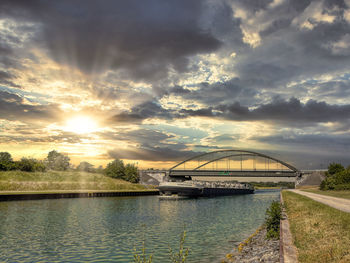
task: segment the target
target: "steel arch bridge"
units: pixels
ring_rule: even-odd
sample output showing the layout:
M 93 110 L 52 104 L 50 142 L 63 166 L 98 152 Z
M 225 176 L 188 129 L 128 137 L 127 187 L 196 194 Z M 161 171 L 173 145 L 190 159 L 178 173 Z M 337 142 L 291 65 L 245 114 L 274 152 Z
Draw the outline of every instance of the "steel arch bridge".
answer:
M 185 160 L 177 164 L 169 169 L 169 176 L 173 178 L 184 179 L 189 179 L 193 176 L 237 177 L 297 177 L 301 176 L 301 172 L 293 166 L 283 161 L 261 153 L 243 150 L 220 150 L 198 155 Z

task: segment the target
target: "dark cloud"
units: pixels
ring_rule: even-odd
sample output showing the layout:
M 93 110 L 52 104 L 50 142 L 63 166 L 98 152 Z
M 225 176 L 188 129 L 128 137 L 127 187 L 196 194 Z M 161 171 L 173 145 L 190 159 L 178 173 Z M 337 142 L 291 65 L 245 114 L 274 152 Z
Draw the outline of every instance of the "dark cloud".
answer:
M 129 147 L 126 149 L 122 149 L 120 148 L 116 150 L 109 151 L 108 154 L 110 158 L 128 159 L 133 160 L 157 161 L 180 161 L 189 157 L 194 156 L 199 153 L 191 151 L 181 151 L 173 149 L 172 145 L 169 145 L 169 147 L 157 147 L 151 146 L 147 147 L 143 146 L 139 148 L 133 147 Z
M 140 122 L 145 119 L 154 118 L 170 119 L 185 118 L 192 116 L 216 118 L 225 119 L 235 121 L 252 121 L 263 120 L 282 123 L 287 126 L 298 126 L 313 125 L 317 123 L 348 121 L 350 118 L 350 105 L 333 105 L 313 100 L 308 100 L 305 104 L 296 98 L 292 98 L 285 100 L 279 97 L 275 97 L 270 103 L 262 104 L 251 109 L 236 102 L 229 104 L 222 104 L 212 107 L 197 109 L 186 109 L 168 110 L 163 108 L 158 104 L 152 101 L 136 106 L 129 112 L 116 115 L 109 120 L 112 122 Z
M 270 145 L 278 146 L 281 150 L 274 155 L 281 156 L 281 159 L 285 159 L 294 164 L 296 164 L 299 169 L 325 169 L 330 162 L 339 162 L 344 164 L 345 166 L 350 165 L 350 161 L 348 157 L 348 152 L 350 145 L 350 138 L 349 134 L 329 134 L 325 133 L 317 134 L 319 133 L 308 134 L 286 133 L 280 133 L 282 134 L 267 136 L 255 136 L 250 139 Z
M 173 87 L 169 90 L 169 94 L 177 94 L 175 95 L 180 94 L 180 95 L 183 94 L 188 94 L 192 92 L 188 89 L 184 89 L 183 87 L 179 86 L 175 86 Z
M 250 139 L 259 141 L 276 145 L 293 145 L 294 147 L 298 147 L 303 146 L 307 148 L 312 147 L 312 148 L 317 147 L 321 149 L 329 149 L 334 148 L 339 149 L 340 146 L 345 152 L 349 149 L 350 145 L 350 135 L 346 134 L 341 135 L 321 134 L 305 134 L 287 133 L 287 134 L 267 136 L 257 136 Z
M 350 55 L 348 43 L 350 38 L 350 25 L 343 13 L 348 9 L 343 0 L 297 0 L 276 2 L 272 0 L 226 0 L 212 1 L 178 0 L 121 1 L 105 0 L 48 1 L 2 0 L 0 4 L 0 15 L 5 20 L 0 35 L 0 83 L 8 88 L 20 84 L 24 95 L 28 94 L 28 99 L 9 92 L 0 92 L 0 118 L 28 122 L 35 120 L 56 120 L 61 113 L 57 105 L 39 105 L 39 95 L 25 93 L 29 83 L 31 90 L 45 88 L 49 77 L 74 79 L 81 75 L 72 69 L 72 76 L 65 75 L 65 67 L 50 68 L 42 72 L 33 72 L 39 63 L 46 63 L 46 54 L 57 62 L 85 72 L 88 79 L 76 83 L 84 92 L 101 101 L 100 113 L 114 105 L 129 103 L 130 109 L 114 115 L 106 125 L 121 123 L 141 124 L 143 120 L 160 118 L 168 121 L 195 116 L 226 121 L 262 121 L 275 124 L 274 128 L 299 129 L 319 132 L 302 137 L 297 134 L 254 138 L 258 141 L 289 147 L 307 145 L 314 150 L 332 149 L 334 157 L 337 147 L 343 153 L 344 147 L 349 147 L 346 135 L 337 135 L 348 133 L 350 125 L 349 83 Z M 110 157 L 151 160 L 176 160 L 195 153 L 182 140 L 181 132 L 173 128 L 173 134 L 143 129 L 130 131 L 100 134 L 103 139 L 130 142 L 135 146 L 110 152 Z M 71 143 L 79 142 L 76 136 L 65 134 L 40 138 L 27 130 L 17 130 L 23 137 L 9 136 L 12 141 L 20 140 L 60 142 L 67 140 Z M 219 134 L 215 137 L 205 139 L 224 144 L 239 139 L 240 134 Z M 73 105 L 79 105 L 81 96 L 74 90 L 59 101 Z M 197 145 L 199 141 L 193 140 L 194 149 L 209 150 L 213 146 Z M 249 37 L 260 38 L 260 42 L 248 44 Z M 95 105 L 86 107 L 85 113 L 92 112 Z M 301 162 L 306 155 L 300 154 L 296 162 Z M 215 52 L 215 56 L 195 56 Z M 172 95 L 176 95 L 176 101 L 171 101 Z M 320 125 L 328 121 L 333 125 Z M 215 128 L 208 129 L 217 134 Z M 181 98 L 186 102 L 182 106 Z
M 248 107 L 244 106 L 237 102 L 231 104 L 197 110 L 181 110 L 181 113 L 185 114 L 185 116 L 196 116 L 215 117 L 238 121 L 250 121 L 263 120 L 275 122 L 282 122 L 288 126 L 309 125 L 313 125 L 316 123 L 347 121 L 350 119 L 350 105 L 331 105 L 324 102 L 319 102 L 314 100 L 310 100 L 305 103 L 300 102 L 300 100 L 293 98 L 286 100 L 276 97 L 271 103 L 263 104 L 250 110 Z
M 238 140 L 239 138 L 239 136 L 237 135 L 225 134 L 221 134 L 223 135 L 214 136 L 216 137 L 211 138 L 212 141 L 220 144 L 221 143 L 227 143 L 232 144 L 233 142 Z
M 105 132 L 100 134 L 101 137 L 105 139 L 112 140 L 119 140 L 129 142 L 136 142 L 142 145 L 145 144 L 149 144 L 157 146 L 164 146 L 163 142 L 168 139 L 174 138 L 174 135 L 171 135 L 158 131 L 146 129 L 140 129 L 136 130 L 126 131 L 125 130 L 113 132 L 109 132 L 107 133 Z M 174 146 L 182 148 L 184 146 Z
M 303 88 L 308 94 L 308 96 L 320 99 L 328 98 L 326 99 L 331 100 L 336 100 L 345 99 L 349 97 L 350 97 L 350 81 L 347 79 L 334 79 L 336 80 L 332 80 L 319 83 L 320 82 L 315 82 L 305 83 L 301 85 L 297 85 L 292 89 Z
M 60 111 L 56 105 L 32 105 L 25 102 L 23 98 L 15 94 L 4 91 L 0 91 L 0 118 L 14 121 L 17 120 L 21 120 L 25 122 L 29 121 L 54 120 L 60 112 Z
M 13 76 L 7 72 L 3 71 L 0 71 L 0 81 L 5 81 L 11 79 L 12 79 Z
M 251 104 L 257 102 L 256 96 L 259 94 L 259 91 L 255 89 L 250 87 L 247 83 L 242 82 L 240 78 L 233 78 L 227 81 L 211 83 L 203 82 L 198 85 L 196 90 L 191 90 L 178 86 L 171 87 L 165 95 L 173 94 L 178 95 L 182 97 L 187 100 L 192 101 L 194 105 L 198 103 L 214 107 L 220 104 L 231 103 L 233 99 L 241 102 L 241 103 L 250 105 Z
M 238 3 L 247 10 L 248 10 L 254 13 L 263 9 L 266 9 L 267 6 L 273 2 L 273 0 L 239 0 L 237 1 L 233 1 L 231 2 L 236 2 Z
M 37 134 L 35 134 L 29 135 L 24 133 L 19 135 L 0 135 L 0 141 L 3 143 L 24 143 L 28 144 L 33 143 L 68 143 L 72 144 L 81 143 L 83 138 L 82 137 L 82 136 L 71 133 L 63 133 L 59 135 L 46 136 L 38 136 L 38 134 L 40 135 L 43 129 L 39 129 Z M 17 129 L 14 131 L 19 132 Z
M 307 79 L 314 78 L 323 74 L 332 74 L 345 69 L 349 70 L 350 54 L 346 47 L 341 50 L 335 50 L 334 47 L 343 37 L 350 33 L 350 27 L 348 22 L 344 20 L 343 15 L 344 9 L 337 8 L 333 10 L 329 5 L 320 3 L 320 10 L 316 10 L 323 15 L 331 15 L 335 17 L 333 22 L 320 21 L 312 17 L 313 14 L 307 8 L 319 2 L 315 1 L 285 1 L 273 8 L 269 8 L 263 11 L 262 15 L 255 19 L 255 29 L 262 28 L 258 32 L 261 38 L 260 44 L 255 48 L 238 54 L 235 66 L 235 70 L 239 79 L 247 87 L 253 88 L 257 90 L 269 90 L 274 89 L 278 92 L 288 92 L 286 88 L 287 84 L 291 82 L 296 82 Z M 311 28 L 301 28 L 301 24 L 296 23 L 303 17 L 310 23 Z M 254 7 L 246 7 L 248 13 Z
M 121 140 L 123 141 L 137 143 L 137 146 L 130 146 L 126 149 L 119 148 L 115 150 L 109 151 L 108 154 L 111 158 L 115 158 L 136 160 L 159 161 L 171 161 L 184 159 L 185 157 L 192 156 L 196 154 L 196 152 L 187 149 L 186 144 L 179 142 L 175 144 L 168 140 L 174 139 L 174 135 L 171 135 L 158 131 L 146 129 L 138 129 L 140 130 L 126 131 L 120 131 L 113 133 L 105 134 L 100 135 L 107 139 L 114 140 Z
M 0 70 L 0 84 L 4 85 L 8 87 L 15 87 L 20 88 L 20 86 L 14 83 L 12 80 L 16 78 L 11 74 L 7 72 L 3 71 Z
M 238 102 L 227 106 L 223 105 L 218 108 L 223 111 L 223 116 L 228 119 L 235 120 L 262 120 L 281 121 L 292 126 L 297 125 L 300 123 L 308 123 L 310 124 L 326 122 L 332 122 L 344 120 L 348 120 L 350 117 L 350 105 L 330 105 L 325 102 L 319 102 L 312 100 L 302 104 L 299 99 L 293 98 L 287 101 L 276 97 L 271 103 L 262 105 L 254 109 L 250 110 L 246 107 L 241 106 Z
M 172 116 L 170 112 L 162 107 L 160 104 L 155 101 L 148 101 L 144 103 L 143 103 L 132 108 L 130 112 L 123 112 L 119 114 L 115 115 L 111 118 L 108 120 L 111 122 L 140 122 L 145 119 L 152 118 L 157 118 L 155 117 L 161 118 L 170 119 Z
M 120 69 L 125 70 L 134 78 L 149 78 L 165 76 L 170 66 L 181 72 L 186 71 L 189 56 L 204 53 L 212 52 L 220 47 L 220 41 L 213 37 L 208 30 L 204 31 L 199 23 L 202 11 L 206 4 L 202 1 L 185 0 L 181 1 L 165 1 L 153 0 L 141 3 L 137 0 L 127 1 L 118 1 L 106 0 L 97 2 L 82 0 L 80 1 L 61 1 L 49 4 L 45 1 L 35 1 L 32 6 L 24 1 L 5 1 L 1 6 L 2 13 L 12 17 L 34 21 L 41 24 L 41 35 L 37 37 L 38 41 L 44 41 L 48 46 L 51 56 L 60 63 L 67 63 L 89 73 L 99 72 L 108 68 Z
M 291 19 L 281 18 L 282 19 L 277 19 L 272 22 L 267 28 L 259 32 L 259 34 L 261 37 L 265 37 L 270 35 L 280 30 L 282 30 L 289 27 L 292 21 Z

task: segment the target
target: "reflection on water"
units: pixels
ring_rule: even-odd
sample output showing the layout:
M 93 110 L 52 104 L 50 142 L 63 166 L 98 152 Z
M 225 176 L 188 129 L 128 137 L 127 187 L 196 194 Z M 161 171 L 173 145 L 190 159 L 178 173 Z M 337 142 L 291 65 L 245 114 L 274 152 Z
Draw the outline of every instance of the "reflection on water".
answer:
M 187 231 L 186 246 L 190 248 L 189 262 L 216 262 L 232 249 L 235 241 L 240 241 L 250 235 L 263 222 L 265 211 L 271 201 L 278 198 L 279 191 L 258 191 L 253 195 L 246 195 L 223 197 L 193 199 L 173 201 L 159 201 L 157 196 L 139 197 L 117 197 L 81 199 L 64 199 L 29 201 L 0 202 L 0 262 L 132 262 L 133 246 L 140 247 L 144 235 L 146 242 L 147 251 L 154 252 L 154 262 L 167 262 L 169 245 L 177 249 L 184 225 Z

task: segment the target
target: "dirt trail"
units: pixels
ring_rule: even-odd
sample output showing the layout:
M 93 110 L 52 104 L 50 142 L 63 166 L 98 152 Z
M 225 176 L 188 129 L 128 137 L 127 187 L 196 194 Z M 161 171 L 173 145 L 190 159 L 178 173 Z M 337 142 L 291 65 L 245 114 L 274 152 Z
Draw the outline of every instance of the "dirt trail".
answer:
M 294 189 L 295 190 L 289 190 L 291 191 L 308 197 L 314 200 L 340 210 L 346 212 L 350 213 L 350 200 L 348 199 L 339 198 L 323 195 L 312 193 Z

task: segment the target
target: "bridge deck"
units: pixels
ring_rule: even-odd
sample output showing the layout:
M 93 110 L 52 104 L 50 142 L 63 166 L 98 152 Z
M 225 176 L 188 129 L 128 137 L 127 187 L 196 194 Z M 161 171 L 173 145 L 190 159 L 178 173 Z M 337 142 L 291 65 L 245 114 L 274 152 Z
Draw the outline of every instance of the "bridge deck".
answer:
M 204 176 L 233 177 L 295 177 L 298 175 L 293 171 L 285 171 L 273 170 L 265 171 L 249 170 L 241 171 L 233 170 L 229 171 L 207 170 L 171 170 L 168 174 L 172 177 L 197 176 Z

